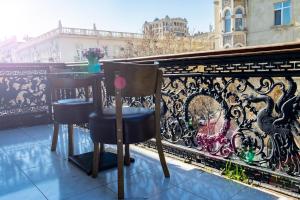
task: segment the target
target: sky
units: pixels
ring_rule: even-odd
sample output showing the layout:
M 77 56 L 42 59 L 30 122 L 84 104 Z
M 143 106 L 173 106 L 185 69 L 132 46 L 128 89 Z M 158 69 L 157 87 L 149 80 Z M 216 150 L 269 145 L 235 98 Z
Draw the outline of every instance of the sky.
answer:
M 134 32 L 142 33 L 142 26 L 145 21 L 152 21 L 156 18 L 162 18 L 167 15 L 170 17 L 181 17 L 187 19 L 190 32 L 195 33 L 199 31 L 204 32 L 209 30 L 209 25 L 213 23 L 213 0 L 0 0 L 0 41 L 15 35 L 20 40 L 26 35 L 34 37 L 58 27 L 58 21 L 61 20 L 63 26 L 67 27 L 82 28 L 93 28 L 93 23 L 96 24 L 97 29 L 111 31 Z

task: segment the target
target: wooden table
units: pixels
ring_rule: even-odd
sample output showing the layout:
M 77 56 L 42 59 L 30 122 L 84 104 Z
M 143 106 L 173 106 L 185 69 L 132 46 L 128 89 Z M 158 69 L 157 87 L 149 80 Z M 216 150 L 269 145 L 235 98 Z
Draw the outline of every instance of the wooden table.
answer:
M 88 152 L 80 154 L 71 156 L 68 157 L 68 161 L 69 161 L 78 167 L 89 175 L 91 175 L 92 171 L 93 152 Z M 65 78 L 69 78 L 71 77 L 76 79 L 93 78 L 100 80 L 96 82 L 98 85 L 93 88 L 97 88 L 101 93 L 101 89 L 100 87 L 101 81 L 104 77 L 104 73 L 98 73 L 76 72 L 58 72 L 56 73 L 49 73 L 49 75 L 59 76 L 60 77 Z M 103 151 L 100 156 L 99 163 L 99 171 L 102 171 L 108 169 L 117 167 L 117 156 L 115 153 Z M 101 99 L 97 99 L 99 105 L 99 109 L 102 109 L 102 101 Z M 130 158 L 131 162 L 134 162 L 134 158 Z M 88 128 L 88 125 L 83 127 Z M 101 95 L 97 95 L 100 96 L 101 98 Z

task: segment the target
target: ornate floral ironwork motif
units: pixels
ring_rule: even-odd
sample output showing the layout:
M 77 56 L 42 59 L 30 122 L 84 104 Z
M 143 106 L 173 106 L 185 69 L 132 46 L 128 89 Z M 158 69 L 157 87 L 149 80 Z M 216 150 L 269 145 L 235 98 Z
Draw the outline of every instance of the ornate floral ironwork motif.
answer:
M 48 91 L 49 93 L 48 87 L 47 74 L 51 67 L 62 67 L 63 65 L 58 63 L 58 64 L 50 63 L 52 64 L 28 63 L 19 64 L 7 63 L 0 63 L 0 68 L 0 129 L 11 127 L 48 123 L 51 121 L 51 112 Z
M 167 63 L 167 67 L 162 66 L 165 71 L 166 76 L 164 81 L 163 94 L 165 117 L 162 121 L 162 135 L 164 139 L 170 142 L 196 148 L 211 154 L 228 158 L 242 160 L 250 164 L 268 168 L 275 171 L 285 172 L 290 175 L 296 176 L 300 176 L 300 167 L 299 134 L 300 126 L 299 121 L 300 101 L 300 97 L 297 91 L 297 84 L 298 82 L 297 77 L 288 76 L 280 77 L 278 74 L 273 77 L 266 73 L 271 72 L 286 71 L 291 69 L 295 70 L 299 68 L 299 61 L 291 61 L 273 62 L 269 61 L 262 64 L 253 62 L 233 64 L 224 64 L 206 65 L 204 73 L 194 73 L 195 67 L 184 66 L 184 73 L 178 74 L 172 74 L 172 70 L 168 70 L 171 64 Z M 205 96 L 215 99 L 223 110 L 223 124 L 219 130 L 209 134 L 200 122 L 193 120 L 198 118 L 194 115 L 192 106 L 193 101 L 201 96 Z M 210 126 L 204 118 L 202 120 L 206 126 Z M 201 105 L 195 104 L 198 109 L 201 109 Z M 253 72 L 260 72 L 260 74 L 250 74 Z M 249 72 L 249 75 L 240 72 Z M 192 125 L 196 123 L 196 127 Z
M 14 70 L 0 71 L 0 95 L 1 93 L 0 102 L 0 116 L 15 115 L 27 113 L 42 112 L 48 112 L 48 109 L 46 91 L 47 80 L 46 75 L 47 71 L 42 69 L 32 69 L 28 70 L 24 69 L 20 70 Z
M 254 104 L 262 102 L 266 105 L 256 112 L 256 120 L 248 122 L 246 122 L 248 130 L 253 130 L 255 137 L 246 136 L 244 127 L 241 127 L 238 131 L 232 138 L 235 145 L 236 135 L 241 136 L 241 141 L 243 148 L 251 149 L 255 149 L 257 150 L 256 154 L 258 158 L 256 162 L 262 163 L 266 162 L 271 169 L 276 170 L 284 171 L 289 174 L 294 175 L 300 175 L 300 156 L 299 149 L 295 141 L 297 139 L 293 136 L 299 135 L 299 130 L 300 126 L 298 121 L 298 117 L 300 102 L 299 100 L 300 96 L 296 96 L 297 85 L 291 77 L 285 77 L 288 87 L 289 88 L 285 88 L 285 85 L 282 81 L 275 83 L 274 79 L 269 78 L 269 82 L 267 90 L 263 92 L 260 92 L 260 88 L 255 89 L 255 87 L 249 83 L 247 84 L 259 93 L 258 97 L 251 95 L 245 98 L 244 102 L 247 102 L 247 106 L 255 110 Z M 283 93 L 275 105 L 273 98 L 269 96 L 276 86 L 280 86 Z M 265 144 L 264 140 L 267 138 L 269 142 L 269 150 L 265 153 Z M 258 130 L 254 130 L 254 122 L 256 123 Z M 235 150 L 238 153 L 237 147 Z

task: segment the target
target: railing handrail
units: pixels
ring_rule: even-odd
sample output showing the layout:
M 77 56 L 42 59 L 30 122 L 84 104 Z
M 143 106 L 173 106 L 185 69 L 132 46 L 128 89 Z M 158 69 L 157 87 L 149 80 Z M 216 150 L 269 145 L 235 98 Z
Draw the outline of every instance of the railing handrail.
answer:
M 142 38 L 144 34 L 138 33 L 126 32 L 114 31 L 100 30 L 81 28 L 66 27 L 62 27 L 60 28 L 56 28 L 49 31 L 31 39 L 25 42 L 21 45 L 19 47 L 17 51 L 21 50 L 33 44 L 35 44 L 47 39 L 57 36 L 62 35 L 77 35 L 94 36 L 107 37 L 109 34 L 109 37 L 122 38 Z M 80 32 L 84 31 L 90 33 L 95 33 L 93 34 L 83 34 Z M 72 32 L 68 32 L 67 30 L 73 30 Z M 78 31 L 79 33 L 75 32 Z
M 65 65 L 65 63 L 23 63 L 19 62 L 21 63 L 0 63 L 0 71 L 3 68 L 14 68 L 18 67 L 23 68 L 44 68 L 42 67 L 46 68 L 50 66 L 53 67 L 64 67 Z
M 103 60 L 105 61 L 128 62 L 140 62 L 147 61 L 145 62 L 159 61 L 157 62 L 164 61 L 174 61 L 194 59 L 200 60 L 220 58 L 222 57 L 231 58 L 236 57 L 251 56 L 262 55 L 260 54 L 269 55 L 284 54 L 293 52 L 294 53 L 300 53 L 300 42 L 292 42 L 294 43 L 289 43 L 269 45 L 262 45 L 258 46 L 244 47 L 233 49 L 212 50 L 206 51 L 192 52 L 176 54 L 172 54 L 152 56 L 139 57 L 123 59 L 119 59 Z
M 62 27 L 62 29 L 61 33 L 64 34 L 71 34 L 78 35 L 76 32 L 72 32 L 70 33 L 65 30 L 69 30 L 67 29 L 71 30 L 82 31 L 87 31 L 95 34 L 88 34 L 86 35 L 97 36 L 103 36 L 100 34 L 110 34 L 112 38 L 113 36 L 118 37 L 124 37 L 133 36 L 133 38 L 140 38 L 144 35 L 140 33 L 127 32 L 113 31 L 111 31 L 94 29 L 78 28 L 66 27 Z

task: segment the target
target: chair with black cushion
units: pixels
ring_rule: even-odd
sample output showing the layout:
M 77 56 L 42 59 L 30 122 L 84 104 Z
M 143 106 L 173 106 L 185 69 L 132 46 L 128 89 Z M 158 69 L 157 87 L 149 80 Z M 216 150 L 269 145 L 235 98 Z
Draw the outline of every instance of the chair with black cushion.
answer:
M 51 148 L 51 151 L 55 151 L 57 145 L 59 129 L 59 124 L 68 124 L 68 155 L 73 157 L 74 151 L 73 124 L 79 124 L 88 123 L 90 113 L 94 111 L 98 107 L 99 103 L 97 100 L 97 78 L 91 75 L 89 76 L 82 76 L 81 78 L 67 77 L 66 75 L 58 74 L 49 74 L 48 77 L 49 83 L 51 90 L 51 97 L 53 113 L 54 129 Z M 90 87 L 92 90 L 93 98 L 89 98 L 88 92 Z M 79 98 L 78 90 L 82 93 L 83 98 Z
M 160 107 L 161 95 L 162 71 L 158 69 L 158 65 L 145 65 L 129 63 L 122 63 L 106 62 L 103 63 L 104 73 L 104 82 L 106 90 L 106 95 L 115 97 L 115 107 L 104 108 L 100 111 L 91 114 L 89 124 L 92 141 L 94 142 L 93 168 L 92 173 L 93 177 L 97 177 L 99 158 L 100 144 L 117 144 L 118 168 L 118 198 L 120 199 L 124 198 L 124 180 L 123 167 L 124 163 L 129 165 L 130 161 L 129 148 L 129 144 L 144 142 L 152 138 L 155 138 L 158 152 L 160 160 L 165 177 L 170 177 L 169 172 L 163 152 L 160 130 Z M 122 99 L 124 97 L 138 97 L 153 96 L 154 96 L 155 109 L 140 107 L 129 107 L 123 106 Z M 123 145 L 125 145 L 125 158 L 123 155 Z

